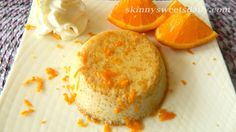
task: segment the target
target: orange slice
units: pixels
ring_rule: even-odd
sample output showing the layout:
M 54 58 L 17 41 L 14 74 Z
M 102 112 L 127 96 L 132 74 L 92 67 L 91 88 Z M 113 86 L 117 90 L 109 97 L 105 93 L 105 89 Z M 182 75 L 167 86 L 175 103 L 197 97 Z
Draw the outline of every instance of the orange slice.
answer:
M 187 49 L 202 45 L 216 38 L 218 34 L 214 31 L 205 23 L 195 15 L 186 9 L 189 9 L 176 0 L 174 0 L 170 5 L 168 8 L 168 17 L 156 30 L 156 31 L 155 35 L 158 41 L 167 46 L 177 49 Z M 174 12 L 174 8 L 181 9 L 181 11 Z
M 115 25 L 121 28 L 138 32 L 144 32 L 152 30 L 159 26 L 160 24 L 165 18 L 166 17 L 162 16 L 162 13 L 157 10 L 157 6 L 151 1 L 153 0 L 120 0 L 120 1 L 113 9 L 111 14 L 108 18 L 109 21 Z

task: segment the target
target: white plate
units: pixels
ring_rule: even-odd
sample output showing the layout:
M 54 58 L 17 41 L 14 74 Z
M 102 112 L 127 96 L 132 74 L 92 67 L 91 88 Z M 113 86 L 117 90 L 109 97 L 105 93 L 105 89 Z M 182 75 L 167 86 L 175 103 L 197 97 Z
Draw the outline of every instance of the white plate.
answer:
M 62 87 L 61 78 L 64 74 L 63 67 L 69 65 L 76 51 L 80 46 L 71 42 L 64 42 L 55 40 L 49 36 L 43 37 L 38 37 L 34 31 L 25 31 L 20 47 L 3 92 L 1 96 L 0 107 L 0 132 L 54 132 L 103 131 L 103 126 L 91 123 L 85 128 L 81 128 L 76 125 L 77 118 L 85 118 L 77 110 L 75 106 L 68 106 L 63 99 L 63 90 L 55 90 Z M 174 92 L 168 95 L 162 107 L 167 109 L 176 113 L 177 117 L 173 120 L 162 123 L 155 117 L 145 119 L 144 122 L 145 127 L 144 131 L 149 132 L 216 132 L 236 132 L 236 99 L 235 92 L 222 56 L 216 41 L 210 42 L 210 44 L 193 49 L 194 55 L 189 54 L 185 51 L 175 51 L 166 47 L 160 47 L 166 60 L 169 73 L 169 86 Z M 88 13 L 90 21 L 87 30 L 82 39 L 88 38 L 87 32 L 98 33 L 105 30 L 112 29 L 116 29 L 116 27 L 109 23 L 106 18 L 113 7 L 117 2 L 113 1 L 91 0 L 84 0 L 88 8 Z M 52 67 L 58 69 L 61 76 L 51 81 L 46 81 L 46 90 L 42 93 L 35 93 L 35 85 L 24 87 L 21 83 L 35 74 L 46 78 L 45 68 Z M 209 24 L 209 22 L 203 0 L 181 0 L 184 4 L 198 8 L 202 8 L 204 11 L 196 14 Z M 28 98 L 33 104 L 36 111 L 28 117 L 23 117 L 18 113 L 27 108 L 23 104 L 24 98 Z M 34 6 L 33 5 L 30 15 L 28 23 L 34 24 L 36 19 L 35 16 Z M 129 131 L 126 127 L 113 127 L 113 131 Z M 170 2 L 156 2 L 161 7 L 165 7 Z M 63 44 L 64 49 L 55 48 L 57 43 Z M 181 80 L 187 80 L 187 86 L 181 84 Z M 48 122 L 43 125 L 39 123 L 43 120 Z M 192 65 L 193 61 L 197 65 Z M 212 74 L 209 77 L 208 73 Z

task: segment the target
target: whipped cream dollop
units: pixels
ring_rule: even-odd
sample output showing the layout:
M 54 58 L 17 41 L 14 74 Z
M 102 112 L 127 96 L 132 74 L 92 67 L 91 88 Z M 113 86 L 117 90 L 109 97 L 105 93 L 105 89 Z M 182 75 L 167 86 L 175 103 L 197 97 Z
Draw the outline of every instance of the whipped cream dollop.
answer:
M 81 34 L 86 28 L 88 21 L 88 17 L 86 14 L 86 7 L 84 3 L 80 0 L 37 0 L 37 13 L 38 25 L 37 32 L 42 35 L 49 34 L 47 33 L 53 32 L 59 35 L 60 35 L 61 39 L 64 40 L 70 40 L 75 38 Z

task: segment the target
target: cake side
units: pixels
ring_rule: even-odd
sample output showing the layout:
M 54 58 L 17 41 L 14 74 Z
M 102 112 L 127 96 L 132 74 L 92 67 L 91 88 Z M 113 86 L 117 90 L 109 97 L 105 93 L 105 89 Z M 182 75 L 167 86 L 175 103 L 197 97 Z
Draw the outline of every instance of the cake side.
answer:
M 124 123 L 124 118 L 128 118 L 133 120 L 137 120 L 152 113 L 163 97 L 166 86 L 166 73 L 164 63 L 158 50 L 153 43 L 146 38 L 146 36 L 130 31 L 108 31 L 99 34 L 93 37 L 83 45 L 82 49 L 78 53 L 78 58 L 72 68 L 72 73 L 70 79 L 71 82 L 77 95 L 77 103 L 82 110 L 93 117 L 109 123 L 122 124 Z

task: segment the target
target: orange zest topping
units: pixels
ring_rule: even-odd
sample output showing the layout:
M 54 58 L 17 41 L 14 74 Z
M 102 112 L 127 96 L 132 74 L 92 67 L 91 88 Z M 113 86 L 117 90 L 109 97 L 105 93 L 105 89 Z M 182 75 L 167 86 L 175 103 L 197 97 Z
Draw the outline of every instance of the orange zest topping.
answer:
M 136 91 L 133 89 L 132 89 L 129 94 L 128 100 L 128 104 L 129 102 L 130 104 L 134 102 L 136 97 Z
M 31 109 L 30 107 L 30 109 L 22 111 L 20 114 L 23 116 L 27 116 L 34 112 L 34 109 Z
M 160 109 L 158 113 L 159 117 L 160 122 L 161 121 L 165 121 L 173 119 L 176 117 L 176 114 L 172 112 L 170 112 L 165 109 Z
M 183 80 L 181 80 L 181 82 L 183 85 L 187 85 L 187 81 Z
M 140 111 L 140 108 L 137 106 L 134 107 L 134 112 L 136 112 L 136 113 Z
M 87 54 L 85 53 L 78 52 L 77 54 L 80 58 L 81 56 L 81 60 L 83 64 L 86 64 L 87 62 Z
M 68 74 L 67 76 L 66 74 L 62 79 L 63 82 L 68 82 L 69 78 Z
M 118 103 L 119 103 L 118 107 L 114 109 L 114 113 L 117 114 L 119 113 L 126 108 L 125 104 L 123 102 L 119 101 Z
M 49 35 L 51 35 L 54 39 L 59 40 L 61 40 L 61 36 L 56 33 L 52 32 L 50 32 Z
M 57 44 L 56 47 L 62 49 L 64 48 L 61 44 Z
M 122 63 L 122 60 L 119 58 L 114 58 L 113 57 L 112 62 L 114 65 L 118 65 Z
M 114 109 L 114 113 L 117 114 L 121 112 L 122 110 L 122 109 L 118 107 Z
M 28 100 L 26 99 L 24 99 L 24 104 L 28 107 L 33 107 L 32 103 Z
M 26 30 L 35 30 L 36 28 L 37 27 L 29 24 L 26 24 L 25 27 Z
M 102 71 L 100 74 L 104 80 L 110 80 L 112 78 L 117 76 L 118 74 L 117 73 L 107 69 L 107 70 Z
M 104 132 L 111 132 L 111 129 L 109 125 L 107 124 L 105 124 L 104 127 Z
M 114 51 L 108 48 L 105 48 L 104 51 L 105 56 L 107 56 L 107 57 L 112 55 L 114 52 Z
M 143 129 L 143 125 L 141 121 L 137 120 L 131 121 L 127 118 L 125 118 L 126 126 L 131 129 L 131 132 L 137 132 Z
M 111 80 L 119 74 L 110 70 L 107 69 L 99 73 L 99 76 L 101 76 L 105 83 L 106 84 L 110 86 L 111 85 L 113 85 L 113 80 Z
M 69 95 L 66 93 L 62 94 L 64 95 L 64 99 L 70 106 L 73 102 L 74 103 L 75 100 L 77 95 L 76 93 L 73 93 Z
M 125 44 L 121 41 L 117 41 L 115 44 L 115 46 L 118 46 L 116 47 L 121 46 Z
M 122 88 L 128 87 L 130 83 L 131 82 L 127 79 L 124 79 L 120 81 L 119 84 Z
M 42 78 L 35 76 L 34 76 L 30 79 L 25 81 L 24 84 L 27 85 L 28 85 L 34 82 L 37 82 L 37 92 L 41 92 L 43 89 L 43 84 L 44 86 L 43 79 Z
M 83 119 L 78 119 L 77 124 L 78 126 L 83 127 L 87 127 L 89 125 L 82 120 Z
M 48 79 L 51 80 L 57 76 L 58 76 L 58 72 L 54 69 L 52 68 L 48 68 L 47 67 L 46 72 L 48 75 Z

